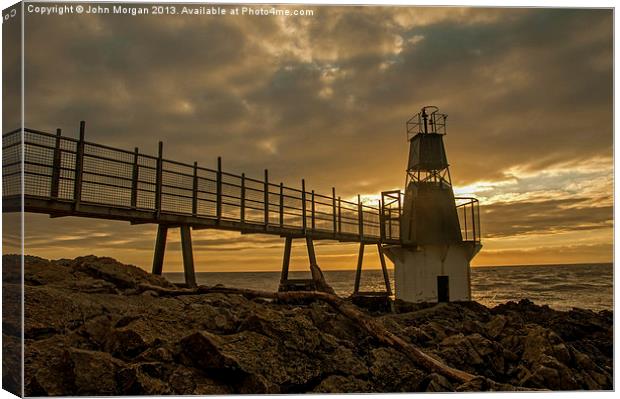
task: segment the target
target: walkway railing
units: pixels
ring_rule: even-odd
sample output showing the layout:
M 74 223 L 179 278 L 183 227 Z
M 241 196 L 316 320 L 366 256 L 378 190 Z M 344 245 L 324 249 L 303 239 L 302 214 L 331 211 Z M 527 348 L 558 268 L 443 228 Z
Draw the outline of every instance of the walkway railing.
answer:
M 3 197 L 6 204 L 11 198 L 21 200 L 21 176 L 23 171 L 24 206 L 27 212 L 47 213 L 53 216 L 81 216 L 127 220 L 134 223 L 178 224 L 252 232 L 263 232 L 288 236 L 308 236 L 354 242 L 399 244 L 403 194 L 399 190 L 382 193 L 382 200 L 375 206 L 362 203 L 359 194 L 356 202 L 342 200 L 333 188 L 330 196 L 307 189 L 303 178 L 298 189 L 270 181 L 267 169 L 261 179 L 225 172 L 219 157 L 216 169 L 165 159 L 161 141 L 157 155 L 143 154 L 138 148 L 128 151 L 86 141 L 82 122 L 79 138 L 65 137 L 59 129 L 56 134 L 30 129 L 21 129 L 3 134 Z M 477 199 L 456 197 L 456 206 L 463 240 L 480 242 L 479 204 Z
M 236 226 L 259 227 L 282 234 L 288 232 L 305 235 L 322 235 L 346 241 L 382 242 L 380 207 L 363 204 L 359 198 L 356 203 L 337 197 L 334 188 L 330 196 L 306 189 L 304 179 L 298 189 L 270 181 L 267 169 L 262 180 L 223 171 L 220 158 L 216 169 L 165 159 L 161 141 L 157 155 L 143 154 L 136 148 L 130 151 L 85 141 L 82 122 L 79 138 L 65 137 L 59 129 L 56 134 L 24 128 L 23 145 L 24 198 L 52 203 L 71 203 L 75 212 L 79 213 L 81 206 L 94 205 L 101 207 L 102 217 L 111 209 L 152 213 L 152 223 L 157 223 L 165 214 L 168 221 L 173 220 L 175 214 L 199 226 L 205 219 L 220 223 L 233 222 Z M 21 194 L 21 180 L 22 129 L 3 134 L 3 197 L 7 199 Z M 48 212 L 37 206 L 35 211 L 53 214 L 55 210 L 52 206 Z

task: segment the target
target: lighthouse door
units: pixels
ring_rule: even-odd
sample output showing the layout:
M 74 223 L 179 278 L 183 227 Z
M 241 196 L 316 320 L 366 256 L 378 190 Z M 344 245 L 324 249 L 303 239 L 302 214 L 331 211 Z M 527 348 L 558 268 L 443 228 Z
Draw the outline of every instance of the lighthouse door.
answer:
M 449 276 L 437 276 L 437 286 L 438 302 L 449 302 Z

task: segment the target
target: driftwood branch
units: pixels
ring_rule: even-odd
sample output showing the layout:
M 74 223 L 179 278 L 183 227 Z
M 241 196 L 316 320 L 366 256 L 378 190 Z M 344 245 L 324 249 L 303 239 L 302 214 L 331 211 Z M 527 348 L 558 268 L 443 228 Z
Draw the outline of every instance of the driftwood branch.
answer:
M 470 381 L 478 376 L 448 366 L 431 357 L 415 346 L 405 341 L 336 295 L 323 292 L 311 291 L 273 292 L 222 287 L 212 287 L 200 286 L 195 289 L 181 289 L 175 290 L 141 284 L 140 288 L 144 290 L 152 290 L 163 296 L 171 296 L 192 295 L 212 293 L 237 294 L 242 295 L 250 299 L 257 298 L 275 299 L 283 302 L 299 300 L 320 300 L 327 303 L 337 311 L 357 324 L 370 335 L 386 345 L 399 349 L 413 362 L 426 369 L 438 373 L 461 383 Z
M 196 295 L 212 293 L 235 294 L 242 295 L 248 299 L 257 298 L 273 299 L 284 302 L 302 300 L 319 300 L 327 303 L 338 312 L 353 321 L 369 334 L 385 345 L 396 348 L 413 362 L 428 371 L 435 372 L 460 383 L 468 382 L 480 377 L 448 366 L 425 353 L 417 347 L 399 337 L 346 301 L 336 295 L 324 292 L 310 291 L 273 292 L 215 286 L 215 287 L 200 286 L 194 289 L 169 289 L 145 284 L 141 284 L 137 287 L 139 292 L 150 290 L 156 292 L 161 296 L 167 296 L 171 297 L 187 295 Z

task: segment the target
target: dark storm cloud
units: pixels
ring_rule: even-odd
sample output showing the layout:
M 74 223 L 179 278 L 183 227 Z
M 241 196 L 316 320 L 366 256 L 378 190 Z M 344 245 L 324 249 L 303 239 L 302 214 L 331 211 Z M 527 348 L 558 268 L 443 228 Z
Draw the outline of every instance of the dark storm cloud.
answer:
M 194 19 L 169 17 L 162 25 L 157 19 L 101 16 L 69 18 L 61 26 L 56 19 L 29 16 L 27 33 L 28 124 L 75 126 L 79 119 L 88 119 L 90 136 L 121 144 L 149 143 L 160 137 L 174 142 L 167 149 L 170 156 L 208 161 L 221 154 L 233 164 L 258 171 L 278 159 L 274 172 L 285 177 L 302 174 L 323 186 L 345 182 L 343 189 L 352 194 L 361 188 L 354 182 L 379 175 L 386 186 L 401 184 L 404 155 L 403 121 L 421 105 L 433 101 L 450 114 L 451 128 L 447 143 L 457 183 L 499 177 L 505 168 L 517 165 L 546 166 L 574 157 L 584 158 L 611 153 L 611 15 L 610 11 L 542 10 L 521 11 L 493 10 L 494 20 L 478 24 L 456 23 L 448 16 L 428 25 L 404 27 L 395 22 L 399 9 L 357 7 L 317 8 L 317 16 L 308 21 L 296 20 L 226 18 Z M 329 182 L 314 164 L 318 162 L 331 173 Z M 382 188 L 376 180 L 374 190 Z
M 258 177 L 269 167 L 272 180 L 297 185 L 304 176 L 310 188 L 327 193 L 333 185 L 343 197 L 402 187 L 407 149 L 403 123 L 422 106 L 432 103 L 450 115 L 446 144 L 455 184 L 500 180 L 516 170 L 534 173 L 560 164 L 612 157 L 612 14 L 611 10 L 342 7 L 315 7 L 314 18 L 223 18 L 91 16 L 26 17 L 26 125 L 49 130 L 61 127 L 74 136 L 79 120 L 86 119 L 88 140 L 155 153 L 157 140 L 164 140 L 165 157 L 214 166 L 216 157 L 223 156 L 225 169 Z M 569 212 L 553 202 L 489 205 L 484 225 L 491 236 L 519 234 L 529 231 L 607 226 L 612 213 L 608 207 L 591 207 Z M 148 236 L 125 244 L 142 248 L 152 245 Z M 525 213 L 533 215 L 518 225 L 510 221 Z M 207 247 L 214 242 L 202 241 L 197 245 Z M 88 222 L 102 229 L 102 222 Z M 102 243 L 113 238 L 100 237 Z
M 505 237 L 532 234 L 554 233 L 571 231 L 601 229 L 608 229 L 613 227 L 613 206 L 583 206 L 586 199 L 572 199 L 537 201 L 524 201 L 516 203 L 498 203 L 481 207 L 481 216 L 484 221 L 483 236 L 489 238 Z

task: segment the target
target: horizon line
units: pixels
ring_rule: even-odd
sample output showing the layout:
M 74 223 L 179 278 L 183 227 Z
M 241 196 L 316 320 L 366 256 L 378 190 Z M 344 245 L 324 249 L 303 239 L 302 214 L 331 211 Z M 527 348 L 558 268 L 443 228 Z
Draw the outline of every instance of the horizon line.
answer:
M 472 269 L 476 269 L 500 267 L 530 267 L 551 266 L 555 267 L 570 266 L 602 265 L 613 265 L 613 261 L 608 262 L 597 262 L 575 263 L 555 263 L 537 264 L 515 265 L 498 265 L 476 266 L 471 266 Z M 232 270 L 228 271 L 196 271 L 196 273 L 279 273 L 281 270 L 259 270 L 255 271 L 249 270 Z M 321 269 L 323 272 L 356 271 L 356 269 Z M 362 271 L 381 271 L 381 268 L 367 268 Z M 181 271 L 176 271 L 162 272 L 165 274 L 179 273 L 183 274 L 185 272 Z M 311 272 L 308 270 L 290 270 L 290 272 Z M 387 270 L 394 270 L 394 267 L 388 267 Z

